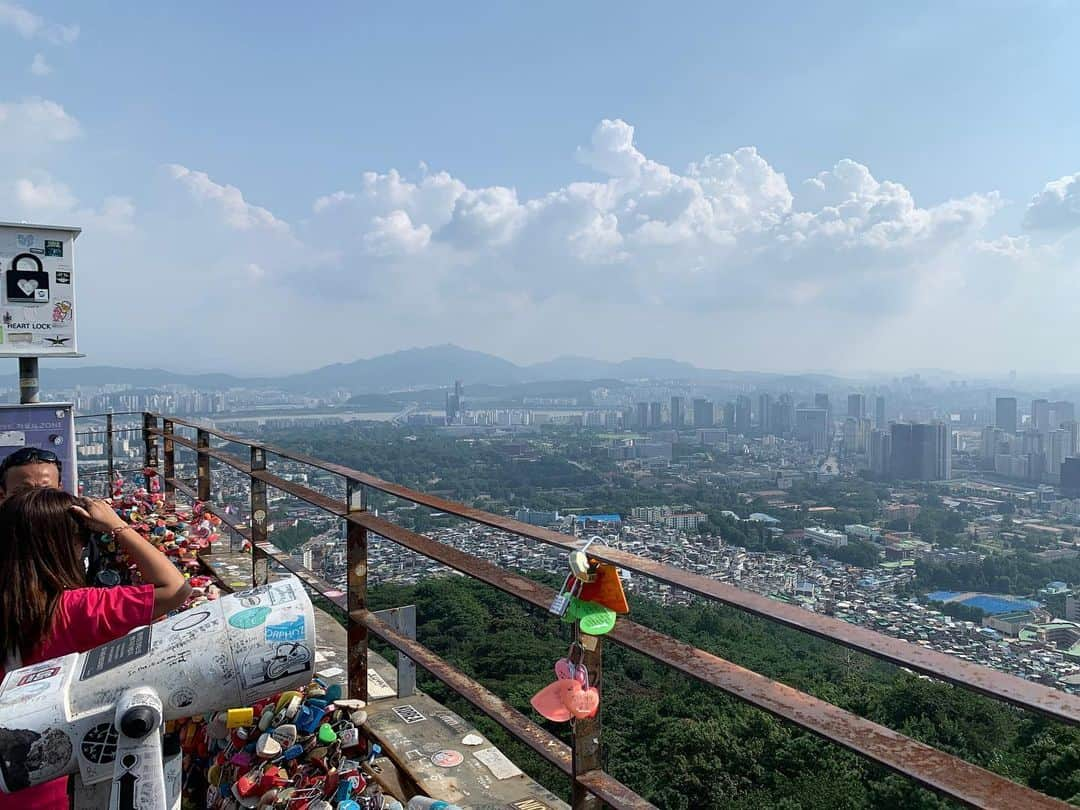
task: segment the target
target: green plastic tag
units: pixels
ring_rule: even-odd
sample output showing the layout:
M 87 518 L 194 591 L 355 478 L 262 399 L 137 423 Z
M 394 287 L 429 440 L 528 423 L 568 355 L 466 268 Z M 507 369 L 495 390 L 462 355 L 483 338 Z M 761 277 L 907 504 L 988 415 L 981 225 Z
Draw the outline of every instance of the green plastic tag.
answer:
M 611 631 L 615 625 L 616 613 L 606 606 L 591 602 L 579 602 L 576 613 L 581 631 L 590 635 L 602 635 Z

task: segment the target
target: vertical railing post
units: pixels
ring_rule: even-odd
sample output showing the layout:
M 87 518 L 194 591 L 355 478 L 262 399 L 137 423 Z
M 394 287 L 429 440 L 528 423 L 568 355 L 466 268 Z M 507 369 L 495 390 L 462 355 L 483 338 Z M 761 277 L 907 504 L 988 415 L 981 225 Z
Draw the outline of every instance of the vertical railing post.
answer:
M 571 725 L 572 765 L 573 784 L 572 785 L 572 810 L 601 810 L 603 803 L 578 783 L 577 777 L 590 771 L 601 769 L 601 715 L 599 709 L 594 717 L 574 720 Z M 583 634 L 579 627 L 576 631 L 578 643 L 582 646 L 582 662 L 587 670 L 590 684 L 603 692 L 602 683 L 602 637 Z
M 196 435 L 196 467 L 197 471 L 196 490 L 197 501 L 204 504 L 210 501 L 211 495 L 211 477 L 210 458 L 207 451 L 210 445 L 208 431 L 199 428 Z M 206 549 L 207 553 L 213 553 L 213 545 Z
M 157 428 L 157 419 L 155 415 L 149 412 L 144 412 L 144 439 L 144 485 L 149 492 L 151 485 L 151 470 L 156 472 L 158 468 L 158 452 L 157 437 L 151 432 Z
M 114 429 L 113 414 L 109 412 L 106 416 L 106 453 L 107 475 L 108 480 L 105 489 L 105 497 L 109 497 L 112 492 L 113 483 L 115 476 L 114 447 Z
M 267 490 L 265 482 L 256 478 L 255 473 L 266 470 L 266 453 L 262 446 L 250 445 L 250 465 L 252 474 L 250 478 L 250 527 L 252 552 L 252 583 L 254 588 L 269 582 L 269 559 L 264 556 L 259 546 L 267 541 Z
M 174 422 L 166 417 L 163 421 L 164 473 L 164 485 L 163 489 L 165 506 L 168 511 L 173 511 L 175 507 L 175 444 L 173 440 L 174 430 Z
M 366 625 L 354 618 L 353 612 L 367 610 L 367 593 L 368 545 L 367 528 L 347 520 L 347 605 L 349 613 L 348 632 L 348 686 L 350 699 L 368 700 L 368 633 Z M 352 479 L 347 479 L 347 510 L 350 515 L 366 510 L 365 489 L 361 483 Z

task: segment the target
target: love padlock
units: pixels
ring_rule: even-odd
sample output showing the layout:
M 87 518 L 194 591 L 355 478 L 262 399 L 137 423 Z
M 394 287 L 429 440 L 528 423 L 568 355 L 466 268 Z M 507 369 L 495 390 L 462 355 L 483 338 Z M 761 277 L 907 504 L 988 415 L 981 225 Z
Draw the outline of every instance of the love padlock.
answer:
M 550 613 L 561 617 L 565 614 L 573 596 L 580 590 L 584 583 L 576 578 L 572 573 L 567 577 L 560 591 L 553 599 L 548 609 Z

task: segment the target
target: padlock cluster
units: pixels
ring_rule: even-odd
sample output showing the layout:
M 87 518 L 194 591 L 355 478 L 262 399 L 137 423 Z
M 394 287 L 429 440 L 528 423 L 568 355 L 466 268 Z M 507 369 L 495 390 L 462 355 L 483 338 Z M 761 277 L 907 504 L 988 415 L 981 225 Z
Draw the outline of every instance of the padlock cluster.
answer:
M 365 763 L 379 756 L 379 745 L 370 745 L 359 731 L 366 718 L 363 701 L 342 698 L 341 687 L 317 679 L 302 691 L 288 691 L 248 707 L 236 708 L 176 724 L 184 754 L 185 790 L 193 802 L 209 808 L 288 808 L 296 810 L 402 810 L 401 802 L 385 795 L 365 771 Z
M 540 690 L 530 701 L 538 713 L 551 721 L 560 722 L 593 717 L 599 709 L 600 695 L 596 684 L 591 684 L 587 668 L 582 661 L 586 649 L 595 649 L 596 638 L 614 629 L 617 615 L 628 613 L 629 608 L 618 572 L 614 566 L 587 556 L 587 549 L 597 538 L 592 538 L 581 548 L 571 552 L 568 559 L 569 571 L 563 585 L 549 607 L 550 612 L 561 617 L 564 623 L 576 623 L 582 634 L 582 642 L 573 642 L 567 656 L 558 660 L 554 669 L 557 680 Z

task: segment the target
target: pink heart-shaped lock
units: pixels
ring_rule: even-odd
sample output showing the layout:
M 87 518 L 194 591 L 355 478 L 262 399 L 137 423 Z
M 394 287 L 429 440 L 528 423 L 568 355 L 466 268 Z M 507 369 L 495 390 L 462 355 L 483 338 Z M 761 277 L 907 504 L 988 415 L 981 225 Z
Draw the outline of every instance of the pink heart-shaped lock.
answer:
M 595 716 L 599 706 L 599 693 L 595 687 L 583 688 L 580 682 L 574 680 L 566 682 L 569 688 L 562 693 L 562 698 L 564 705 L 574 719 L 579 719 Z
M 545 718 L 557 722 L 565 722 L 571 719 L 572 715 L 563 696 L 569 689 L 574 687 L 581 688 L 577 681 L 569 680 L 558 680 L 540 690 L 530 701 L 534 709 Z

